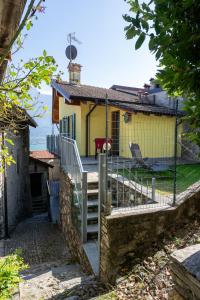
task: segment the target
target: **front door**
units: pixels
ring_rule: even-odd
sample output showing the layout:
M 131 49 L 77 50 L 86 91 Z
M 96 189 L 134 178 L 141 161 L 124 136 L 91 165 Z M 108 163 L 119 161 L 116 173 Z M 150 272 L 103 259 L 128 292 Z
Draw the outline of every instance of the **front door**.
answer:
M 119 133 L 120 129 L 119 131 L 120 125 L 120 112 L 118 111 L 114 111 L 116 112 L 112 112 L 112 137 L 111 135 L 112 141 L 112 153 L 114 156 L 118 156 L 119 154 Z

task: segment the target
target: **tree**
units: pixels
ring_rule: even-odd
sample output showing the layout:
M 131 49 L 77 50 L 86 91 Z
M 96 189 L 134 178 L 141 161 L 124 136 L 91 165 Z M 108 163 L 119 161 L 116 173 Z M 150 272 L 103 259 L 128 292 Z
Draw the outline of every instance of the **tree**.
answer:
M 37 5 L 35 0 L 30 0 L 23 18 L 16 31 L 6 47 L 0 56 L 0 69 L 5 74 L 1 74 L 0 91 L 0 141 L 2 145 L 2 149 L 0 161 L 0 170 L 5 163 L 10 164 L 14 162 L 12 156 L 8 153 L 8 148 L 5 143 L 2 143 L 1 133 L 4 133 L 4 137 L 7 142 L 13 145 L 12 140 L 6 137 L 6 133 L 15 133 L 24 127 L 25 122 L 28 114 L 24 113 L 28 110 L 33 110 L 36 104 L 35 98 L 33 98 L 30 92 L 32 88 L 40 89 L 42 83 L 50 84 L 51 79 L 57 68 L 56 62 L 52 56 L 48 56 L 45 50 L 43 52 L 41 56 L 29 59 L 26 63 L 22 60 L 16 65 L 11 62 L 8 66 L 6 71 L 2 68 L 7 58 L 13 55 L 21 49 L 26 35 L 22 35 L 22 30 L 30 30 L 33 25 L 33 20 L 37 19 L 36 12 L 44 13 L 45 7 L 41 5 L 44 0 L 37 1 Z M 37 116 L 47 109 L 44 105 L 41 112 Z M 9 54 L 12 49 L 12 55 Z
M 157 78 L 162 87 L 172 96 L 180 96 L 186 98 L 185 108 L 187 111 L 187 118 L 190 123 L 191 127 L 195 129 L 190 137 L 200 146 L 200 58 L 200 24 L 199 20 L 200 10 L 200 1 L 196 0 L 152 0 L 148 3 L 144 1 L 140 4 L 138 0 L 127 0 L 130 7 L 130 15 L 124 15 L 123 17 L 130 24 L 125 28 L 127 40 L 137 37 L 135 44 L 135 50 L 139 49 L 142 45 L 145 39 L 148 39 L 149 50 L 154 53 L 156 58 L 159 62 L 159 69 L 157 73 Z

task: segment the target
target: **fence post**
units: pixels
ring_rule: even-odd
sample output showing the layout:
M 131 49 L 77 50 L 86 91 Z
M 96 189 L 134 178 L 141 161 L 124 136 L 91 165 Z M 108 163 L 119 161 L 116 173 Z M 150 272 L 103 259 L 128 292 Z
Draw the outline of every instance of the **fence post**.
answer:
M 101 215 L 103 206 L 105 203 L 106 202 L 107 182 L 106 177 L 107 179 L 106 172 L 106 154 L 102 153 L 100 153 L 98 157 L 99 159 L 99 184 L 98 203 L 98 246 L 99 264 L 99 271 L 100 269 L 100 264 L 101 246 L 101 221 L 102 223 Z
M 81 221 L 81 228 L 82 238 L 82 242 L 85 243 L 87 242 L 87 171 L 83 171 L 82 174 L 82 204 Z
M 155 185 L 156 181 L 155 177 L 153 177 L 152 180 L 152 201 L 155 201 L 155 195 L 156 183 Z M 147 194 L 147 196 L 148 196 L 148 195 Z
M 173 195 L 173 201 L 172 205 L 174 206 L 176 204 L 176 200 L 177 184 L 177 149 L 178 133 L 178 101 L 176 98 L 176 104 L 175 108 L 176 112 L 175 131 L 174 144 L 174 178 Z
M 47 134 L 46 139 L 47 150 L 50 151 L 49 142 L 49 134 L 48 136 Z

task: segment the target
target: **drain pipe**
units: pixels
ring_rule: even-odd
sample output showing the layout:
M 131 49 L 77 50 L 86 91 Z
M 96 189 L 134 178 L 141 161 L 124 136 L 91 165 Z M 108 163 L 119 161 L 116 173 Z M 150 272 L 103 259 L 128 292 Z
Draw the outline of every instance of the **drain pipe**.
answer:
M 88 144 L 89 136 L 89 126 L 90 116 L 93 111 L 94 111 L 97 106 L 97 103 L 96 103 L 87 114 L 86 117 L 86 157 L 87 157 L 90 155 L 88 154 L 89 150 L 89 142 Z

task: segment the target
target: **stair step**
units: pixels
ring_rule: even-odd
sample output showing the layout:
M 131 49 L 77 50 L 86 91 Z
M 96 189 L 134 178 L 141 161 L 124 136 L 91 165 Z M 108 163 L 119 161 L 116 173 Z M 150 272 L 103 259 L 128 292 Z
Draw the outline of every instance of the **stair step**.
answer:
M 96 199 L 92 199 L 91 201 L 89 198 L 87 204 L 88 208 L 96 206 L 98 206 L 98 200 Z
M 88 225 L 87 226 L 87 233 L 98 233 L 98 224 L 90 224 Z
M 87 216 L 87 220 L 94 220 L 98 219 L 98 212 L 88 212 Z
M 99 183 L 97 182 L 88 182 L 88 187 L 89 191 L 91 189 L 98 189 L 98 187 Z
M 97 189 L 90 189 L 92 190 L 88 190 L 87 193 L 88 196 L 93 195 L 99 194 L 98 193 L 99 190 Z

